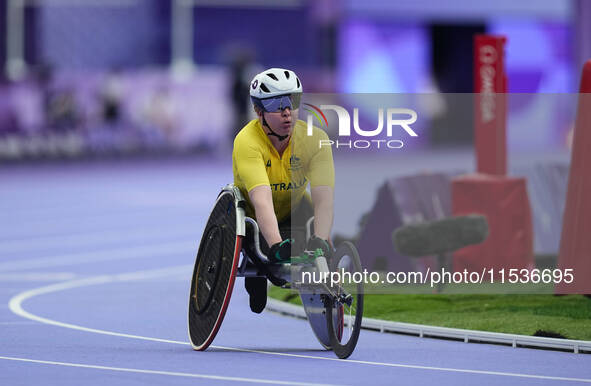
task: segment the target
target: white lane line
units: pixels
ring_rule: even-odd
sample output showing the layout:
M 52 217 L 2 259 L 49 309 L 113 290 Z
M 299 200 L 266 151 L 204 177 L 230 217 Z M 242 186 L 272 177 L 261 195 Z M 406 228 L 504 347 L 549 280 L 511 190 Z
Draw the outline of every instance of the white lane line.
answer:
M 186 237 L 191 237 L 195 238 L 200 236 L 200 229 L 195 229 L 189 222 L 183 226 L 168 226 L 162 229 L 162 227 L 140 228 L 134 228 L 127 230 L 113 230 L 80 232 L 14 239 L 0 240 L 0 255 L 6 256 L 12 253 L 19 253 L 37 250 L 46 250 L 53 247 L 62 247 L 67 244 L 70 247 L 77 247 L 86 246 L 90 244 L 100 244 L 149 240 L 155 236 L 162 238 L 166 237 L 178 239 Z
M 37 296 L 79 287 L 109 283 L 119 281 L 141 280 L 158 276 L 178 274 L 181 270 L 184 272 L 193 268 L 188 265 L 169 267 L 163 269 L 147 270 L 117 275 L 105 275 L 92 277 L 50 285 L 22 292 L 11 298 L 8 304 L 9 309 L 15 314 L 27 319 L 46 324 L 87 332 L 128 338 L 167 343 L 187 345 L 190 343 L 157 338 L 152 338 L 140 336 L 95 329 L 57 321 L 35 315 L 27 311 L 22 308 L 22 303 L 26 300 Z
M 24 273 L 0 273 L 0 282 L 17 282 L 54 281 L 60 281 L 73 280 L 76 276 L 76 274 L 69 272 L 28 272 Z
M 120 215 L 121 211 L 133 214 L 139 211 L 144 212 L 159 210 L 196 210 L 204 208 L 202 202 L 210 202 L 220 189 L 207 192 L 202 191 L 202 187 L 198 185 L 192 187 L 188 186 L 183 186 L 183 192 L 165 191 L 154 191 L 150 189 L 138 189 L 131 190 L 126 188 L 123 192 L 109 189 L 104 192 L 93 191 L 97 197 L 85 194 L 86 202 L 77 200 L 77 204 L 68 203 L 67 199 L 56 201 L 43 200 L 43 202 L 35 201 L 31 198 L 23 197 L 21 188 L 6 198 L 7 203 L 17 195 L 20 203 L 27 202 L 25 208 L 10 206 L 0 206 L 0 212 L 5 213 L 6 217 L 33 220 L 67 214 L 74 214 L 78 217 L 96 214 L 97 210 L 93 206 L 100 205 L 109 209 L 109 214 L 115 213 Z M 69 197 L 64 191 L 59 190 L 52 194 L 57 196 Z M 33 204 L 42 204 L 37 207 Z
M 345 360 L 329 357 L 324 357 L 285 353 L 273 352 L 238 348 L 215 346 L 209 346 L 226 350 L 274 355 L 302 358 L 308 358 L 332 361 L 379 366 L 427 370 L 449 372 L 489 375 L 525 378 L 574 382 L 591 383 L 591 379 L 581 378 L 550 376 L 530 374 L 503 372 L 481 370 L 463 369 L 439 367 L 416 365 L 399 364 L 395 363 L 379 362 L 345 359 Z
M 95 365 L 83 364 L 66 362 L 62 362 L 39 360 L 24 358 L 0 356 L 0 359 L 4 360 L 24 362 L 51 365 L 101 370 L 147 374 L 196 378 L 213 380 L 243 382 L 248 383 L 278 384 L 281 385 L 304 385 L 308 386 L 327 385 L 327 384 L 310 383 L 254 378 L 234 377 L 193 373 L 173 372 L 168 371 L 152 370 L 128 368 L 115 367 Z
M 135 272 L 117 275 L 106 275 L 60 283 L 25 291 L 11 298 L 9 302 L 9 309 L 14 313 L 25 318 L 46 324 L 87 332 L 141 340 L 191 346 L 188 342 L 134 335 L 84 327 L 77 325 L 60 322 L 35 315 L 23 309 L 22 303 L 28 299 L 37 296 L 84 286 L 102 284 L 116 281 L 137 280 L 144 278 L 152 278 L 158 275 L 171 274 L 182 269 L 186 270 L 188 266 L 179 266 L 162 269 Z M 439 367 L 358 360 L 342 360 L 337 358 L 257 350 L 212 345 L 209 347 L 231 351 L 248 352 L 270 355 L 309 359 L 333 361 L 341 363 L 425 370 L 447 372 L 488 375 L 523 378 L 587 383 L 591 383 L 591 379 L 540 375 L 480 370 Z
M 129 210 L 125 207 L 122 207 L 117 210 L 97 213 L 96 210 L 85 215 L 81 215 L 76 212 L 60 213 L 59 228 L 75 229 L 79 224 L 104 224 L 106 219 L 116 226 L 120 226 L 121 222 L 127 219 L 132 219 L 127 228 L 149 222 L 151 223 L 158 219 L 162 222 L 166 221 L 173 222 L 175 218 L 167 212 L 152 210 L 139 209 Z M 32 229 L 51 229 L 56 226 L 55 216 L 42 217 L 33 219 L 29 218 L 21 218 L 10 218 L 12 225 L 11 231 L 22 231 L 26 232 Z
M 185 241 L 168 242 L 137 246 L 102 249 L 89 252 L 75 253 L 23 260 L 5 262 L 0 264 L 0 272 L 5 271 L 11 271 L 68 265 L 83 264 L 103 261 L 123 259 L 130 259 L 151 257 L 165 254 L 186 253 L 189 251 L 196 253 L 197 247 L 197 240 Z

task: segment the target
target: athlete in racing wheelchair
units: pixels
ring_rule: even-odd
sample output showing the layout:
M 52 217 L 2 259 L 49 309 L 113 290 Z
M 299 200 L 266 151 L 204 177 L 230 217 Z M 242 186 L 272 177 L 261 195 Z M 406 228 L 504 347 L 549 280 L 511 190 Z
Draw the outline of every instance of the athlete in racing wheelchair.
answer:
M 221 324 L 232 290 L 235 276 L 245 276 L 245 288 L 249 294 L 251 311 L 261 313 L 267 302 L 267 279 L 277 286 L 294 288 L 299 291 L 310 323 L 321 344 L 327 348 L 332 348 L 340 358 L 348 357 L 356 345 L 362 316 L 363 298 L 362 284 L 346 286 L 341 283 L 307 283 L 302 280 L 304 272 L 327 275 L 338 270 L 353 272 L 362 270 L 353 244 L 345 243 L 334 251 L 329 240 L 333 217 L 334 166 L 330 147 L 319 147 L 319 141 L 328 139 L 326 133 L 316 127 L 310 136 L 305 123 L 297 119 L 302 89 L 301 81 L 293 71 L 273 67 L 255 76 L 250 86 L 251 99 L 258 117 L 247 124 L 239 133 L 234 141 L 233 160 L 234 184 L 226 186 L 219 195 L 202 237 L 193 273 L 189 306 L 189 334 L 193 348 L 203 350 L 209 346 Z M 344 326 L 349 325 L 348 336 Z M 311 196 L 306 190 L 309 183 Z

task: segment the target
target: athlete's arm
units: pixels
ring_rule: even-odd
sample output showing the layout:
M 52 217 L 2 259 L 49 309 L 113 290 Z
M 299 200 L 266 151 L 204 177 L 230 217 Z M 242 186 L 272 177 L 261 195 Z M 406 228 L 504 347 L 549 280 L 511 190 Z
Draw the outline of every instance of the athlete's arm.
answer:
M 265 168 L 265 163 L 260 149 L 249 141 L 247 137 L 238 135 L 235 140 L 233 154 L 233 162 L 235 169 L 235 182 L 239 176 L 248 192 L 249 199 L 254 208 L 258 225 L 260 230 L 268 245 L 271 246 L 282 241 L 279 231 L 277 220 L 274 211 L 271 189 L 269 185 L 269 180 Z
M 331 148 L 329 147 L 318 148 L 318 140 L 328 140 L 328 136 L 324 131 L 315 128 L 313 137 L 306 137 L 306 149 L 310 149 L 314 153 L 311 157 L 307 174 L 309 178 L 311 189 L 311 194 L 314 210 L 314 222 L 315 236 L 324 240 L 329 240 L 330 235 L 333 222 L 334 211 L 333 207 L 334 199 L 334 182 L 335 178 L 334 165 Z
M 330 186 L 316 186 L 311 188 L 311 194 L 314 210 L 314 228 L 315 236 L 325 240 L 329 239 L 334 217 L 333 206 L 334 199 L 333 188 Z
M 259 185 L 248 192 L 250 200 L 254 207 L 256 215 L 256 219 L 260 229 L 268 245 L 271 246 L 282 241 L 273 205 L 271 188 L 267 185 Z

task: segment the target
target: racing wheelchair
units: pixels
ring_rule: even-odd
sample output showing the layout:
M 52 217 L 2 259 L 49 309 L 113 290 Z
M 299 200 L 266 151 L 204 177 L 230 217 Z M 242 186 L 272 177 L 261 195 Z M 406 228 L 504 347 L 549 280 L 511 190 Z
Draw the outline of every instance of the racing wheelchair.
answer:
M 231 184 L 222 189 L 207 222 L 198 250 L 191 280 L 188 313 L 188 334 L 193 349 L 201 351 L 207 349 L 214 339 L 222 323 L 232 293 L 235 277 L 266 277 L 275 285 L 298 291 L 310 325 L 317 339 L 325 349 L 332 350 L 341 359 L 349 357 L 354 350 L 358 340 L 363 315 L 363 282 L 352 278 L 361 276 L 361 264 L 356 248 L 351 242 L 342 242 L 329 259 L 323 256 L 321 248 L 315 251 L 303 251 L 286 264 L 271 263 L 261 250 L 259 229 L 255 220 L 245 216 L 245 201 L 239 189 Z M 250 239 L 255 240 L 249 254 L 242 246 L 247 232 L 252 232 Z M 313 218 L 310 218 L 301 233 L 305 234 L 306 242 L 311 236 Z

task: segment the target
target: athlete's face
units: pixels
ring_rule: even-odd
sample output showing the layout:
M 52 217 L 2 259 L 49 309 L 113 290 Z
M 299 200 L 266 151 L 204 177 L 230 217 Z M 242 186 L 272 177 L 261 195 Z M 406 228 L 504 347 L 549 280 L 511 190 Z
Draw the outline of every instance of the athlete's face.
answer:
M 282 136 L 291 134 L 296 121 L 298 113 L 298 109 L 292 110 L 290 108 L 286 108 L 281 111 L 275 112 L 264 112 L 264 116 L 267 123 L 275 133 Z

